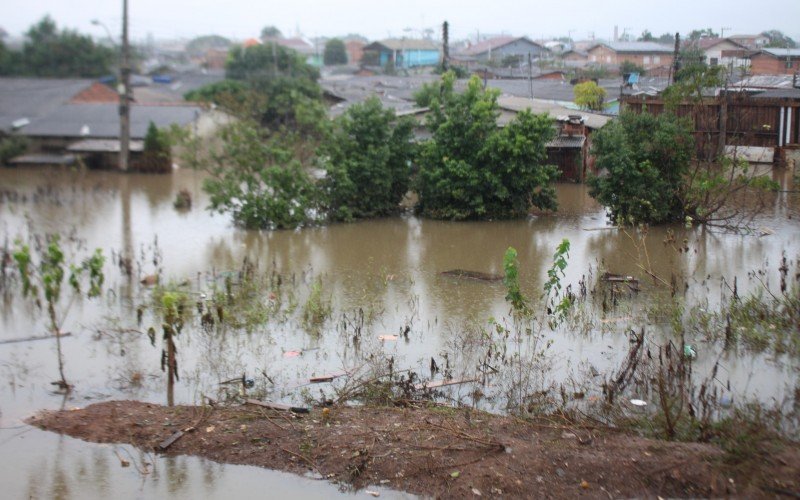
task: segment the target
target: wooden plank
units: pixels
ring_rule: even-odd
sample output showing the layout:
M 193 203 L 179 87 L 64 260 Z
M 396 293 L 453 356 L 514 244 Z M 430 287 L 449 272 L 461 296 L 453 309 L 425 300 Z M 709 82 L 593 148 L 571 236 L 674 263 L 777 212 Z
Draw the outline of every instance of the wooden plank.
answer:
M 262 407 L 279 411 L 288 411 L 294 413 L 308 413 L 311 411 L 307 408 L 301 407 L 296 407 L 280 403 L 268 402 L 264 402 L 257 400 L 251 399 L 247 399 L 246 402 L 248 404 L 254 405 Z
M 349 374 L 345 371 L 338 372 L 312 377 L 309 380 L 310 383 L 317 383 L 330 382 L 337 378 L 347 375 Z
M 433 381 L 428 382 L 415 385 L 415 390 L 429 389 L 438 388 L 447 386 L 463 384 L 466 383 L 476 382 L 479 380 L 476 378 L 470 378 L 466 379 L 453 379 Z
M 179 430 L 174 433 L 164 440 L 158 445 L 158 449 L 162 451 L 166 450 L 168 448 L 185 434 L 183 430 Z

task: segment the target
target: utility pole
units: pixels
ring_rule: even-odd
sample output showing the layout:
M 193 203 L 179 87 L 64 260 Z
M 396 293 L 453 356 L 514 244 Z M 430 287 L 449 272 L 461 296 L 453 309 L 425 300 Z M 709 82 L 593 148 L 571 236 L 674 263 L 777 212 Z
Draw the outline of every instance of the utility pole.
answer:
M 449 23 L 445 20 L 442 26 L 443 52 L 442 67 L 444 72 L 448 71 L 449 67 Z
M 119 166 L 122 171 L 127 171 L 129 167 L 130 125 L 130 74 L 131 70 L 129 56 L 128 25 L 128 0 L 123 0 L 123 13 L 121 59 L 120 75 L 121 79 L 121 86 L 119 111 L 120 117 L 120 161 Z

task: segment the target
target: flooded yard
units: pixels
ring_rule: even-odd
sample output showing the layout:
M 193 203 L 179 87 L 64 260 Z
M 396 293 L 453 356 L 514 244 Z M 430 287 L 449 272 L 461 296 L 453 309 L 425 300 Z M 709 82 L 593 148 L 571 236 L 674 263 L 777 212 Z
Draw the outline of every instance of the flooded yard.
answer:
M 226 216 L 207 212 L 201 173 L 180 169 L 170 176 L 124 175 L 108 172 L 0 169 L 0 237 L 10 249 L 15 239 L 60 232 L 68 252 L 83 255 L 99 247 L 106 256 L 106 289 L 100 300 L 62 301 L 65 371 L 75 390 L 64 399 L 49 384 L 58 377 L 53 339 L 0 344 L 0 476 L 9 498 L 206 497 L 246 496 L 255 487 L 294 497 L 330 496 L 339 490 L 332 484 L 249 467 L 222 465 L 196 458 L 158 458 L 125 446 L 94 445 L 33 429 L 21 421 L 41 409 L 82 407 L 97 401 L 128 399 L 166 403 L 165 375 L 161 370 L 161 321 L 147 277 L 157 276 L 161 287 L 184 290 L 194 312 L 176 341 L 180 378 L 175 387 L 176 404 L 234 400 L 243 389 L 253 396 L 296 405 L 333 398 L 348 388 L 343 376 L 330 384 L 309 384 L 309 377 L 365 371 L 368 364 L 389 364 L 391 370 L 414 372 L 423 381 L 445 377 L 481 380 L 447 387 L 441 400 L 503 413 L 515 399 L 522 403 L 520 377 L 503 376 L 486 349 L 529 353 L 542 358 L 524 385 L 529 390 L 603 398 L 603 383 L 626 360 L 633 333 L 645 331 L 653 345 L 670 340 L 670 322 L 678 315 L 691 325 L 684 340 L 696 350 L 695 377 L 701 380 L 718 364 L 715 380 L 727 401 L 757 400 L 772 407 L 795 399 L 800 381 L 800 361 L 793 349 L 733 347 L 703 337 L 704 311 L 713 311 L 735 294 L 775 292 L 784 255 L 793 280 L 800 254 L 800 195 L 787 175 L 769 210 L 744 234 L 681 226 L 650 228 L 648 232 L 612 228 L 584 185 L 558 185 L 559 212 L 522 220 L 454 223 L 422 219 L 411 215 L 287 231 L 262 232 L 237 229 Z M 552 330 L 543 325 L 533 336 L 510 336 L 487 344 L 486 335 L 511 322 L 503 281 L 466 279 L 441 273 L 455 269 L 502 276 L 504 251 L 511 246 L 517 249 L 522 292 L 538 304 L 557 247 L 565 238 L 571 243 L 562 284 L 578 297 L 572 316 Z M 3 290 L 0 342 L 48 334 L 44 314 L 19 294 L 18 284 L 7 280 Z M 605 272 L 637 279 L 638 289 L 605 283 L 600 278 Z M 180 190 L 189 190 L 194 204 L 190 210 L 176 210 L 172 204 Z M 142 474 L 135 464 L 153 463 L 150 473 Z M 120 459 L 131 455 L 134 466 L 120 468 Z M 146 331 L 151 327 L 160 332 L 153 344 Z M 682 309 L 676 313 L 672 296 L 679 298 Z M 203 326 L 204 313 L 214 321 Z

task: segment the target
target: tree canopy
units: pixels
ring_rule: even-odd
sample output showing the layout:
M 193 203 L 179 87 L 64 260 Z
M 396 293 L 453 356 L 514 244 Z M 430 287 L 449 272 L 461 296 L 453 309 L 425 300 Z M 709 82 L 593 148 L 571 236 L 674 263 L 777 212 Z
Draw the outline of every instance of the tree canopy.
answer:
M 337 38 L 332 38 L 326 42 L 324 50 L 323 61 L 325 65 L 340 65 L 347 64 L 348 60 L 346 49 L 344 42 Z
M 10 51 L 4 47 L 0 47 L 0 74 L 19 76 L 58 77 L 97 77 L 111 73 L 115 59 L 115 51 L 95 43 L 92 38 L 72 30 L 59 30 L 50 16 L 46 16 L 29 28 L 25 35 L 26 40 L 20 52 Z
M 419 170 L 415 183 L 422 213 L 430 217 L 456 220 L 486 218 L 504 218 L 525 216 L 532 207 L 556 209 L 555 191 L 551 184 L 558 176 L 558 168 L 546 164 L 546 142 L 552 137 L 553 131 L 550 119 L 545 115 L 534 115 L 527 111 L 522 112 L 502 130 L 497 127 L 499 108 L 497 102 L 498 90 L 484 89 L 478 77 L 471 78 L 464 93 L 456 93 L 453 88 L 455 75 L 449 72 L 443 75 L 441 97 L 433 99 L 427 126 L 432 135 L 431 139 L 422 144 L 418 160 Z
M 597 132 L 594 136 L 592 151 L 595 156 L 598 170 L 606 172 L 601 176 L 589 178 L 590 194 L 609 209 L 613 220 L 628 223 L 662 223 L 682 220 L 685 214 L 682 200 L 683 180 L 694 154 L 694 145 L 691 122 L 682 120 L 667 112 L 657 116 L 647 113 L 622 113 L 618 119 L 611 122 Z
M 273 26 L 267 26 L 261 29 L 261 36 L 262 40 L 273 38 L 278 38 L 282 37 L 282 33 L 277 27 Z
M 321 153 L 327 174 L 322 187 L 329 212 L 329 217 L 335 220 L 349 220 L 355 218 L 382 216 L 397 211 L 398 206 L 409 187 L 410 167 L 414 154 L 414 148 L 411 142 L 413 131 L 413 122 L 409 119 L 397 119 L 393 110 L 383 108 L 378 98 L 372 98 L 361 104 L 354 105 L 335 121 L 332 134 L 323 146 Z
M 767 37 L 769 41 L 766 45 L 766 47 L 782 48 L 796 48 L 797 46 L 796 42 L 790 37 L 778 30 L 769 30 L 762 33 L 762 35 Z
M 574 95 L 575 103 L 583 109 L 598 111 L 604 110 L 604 101 L 607 94 L 606 90 L 595 82 L 590 80 L 575 85 L 574 89 Z

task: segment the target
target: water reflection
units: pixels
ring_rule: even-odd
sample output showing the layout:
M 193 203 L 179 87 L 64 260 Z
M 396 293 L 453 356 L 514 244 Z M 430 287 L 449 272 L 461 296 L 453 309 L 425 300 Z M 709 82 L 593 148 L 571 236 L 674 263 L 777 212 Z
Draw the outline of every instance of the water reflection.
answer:
M 120 175 L 111 172 L 0 170 L 0 185 L 18 195 L 0 201 L 0 241 L 34 232 L 72 231 L 84 248 L 131 255 L 136 264 L 135 277 L 163 268 L 167 280 L 191 280 L 193 293 L 212 292 L 211 274 L 240 268 L 245 257 L 265 272 L 274 269 L 295 285 L 297 307 L 301 309 L 313 278 L 321 275 L 325 295 L 333 301 L 335 314 L 320 332 L 309 332 L 297 318 L 266 323 L 246 332 L 229 328 L 195 329 L 177 339 L 182 377 L 175 396 L 183 403 L 220 393 L 219 381 L 246 373 L 257 377 L 257 389 L 281 397 L 295 380 L 352 366 L 367 353 L 393 356 L 398 367 L 426 370 L 432 357 L 440 361 L 446 352 L 457 370 L 475 366 L 484 346 L 463 344 L 464 331 L 508 313 L 503 285 L 441 277 L 442 270 L 461 269 L 501 274 L 504 249 L 512 245 L 518 250 L 523 293 L 538 298 L 557 244 L 566 237 L 572 244 L 564 283 L 576 286 L 583 277 L 606 271 L 640 277 L 644 291 L 625 308 L 650 307 L 670 298 L 647 273 L 690 285 L 685 297 L 692 303 L 714 305 L 735 277 L 742 292 L 757 285 L 746 274 L 767 265 L 765 280 L 777 281 L 776 265 L 784 251 L 792 259 L 800 254 L 798 195 L 789 187 L 774 198 L 774 213 L 757 221 L 768 230 L 745 235 L 676 226 L 651 228 L 644 239 L 635 231 L 608 230 L 604 211 L 588 196 L 584 185 L 561 185 L 558 189 L 561 212 L 523 220 L 464 223 L 433 221 L 408 216 L 292 231 L 263 232 L 239 230 L 224 216 L 204 211 L 207 199 L 200 189 L 202 175 L 182 170 L 171 176 Z M 13 484 L 13 497 L 67 497 L 150 496 L 205 497 L 247 489 L 236 483 L 237 470 L 191 459 L 160 460 L 145 482 L 134 468 L 120 469 L 112 450 L 58 442 L 37 431 L 35 440 L 16 440 L 1 446 L 4 471 L 20 463 L 28 479 L 0 472 L 4 484 Z M 64 341 L 67 376 L 78 385 L 67 406 L 81 406 L 99 399 L 128 396 L 163 403 L 165 381 L 159 365 L 160 346 L 152 347 L 143 331 L 159 320 L 147 313 L 141 326 L 136 323 L 135 307 L 150 302 L 150 291 L 129 280 L 109 260 L 106 279 L 113 291 L 99 301 L 74 304 L 63 327 L 74 334 Z M 53 344 L 46 341 L 0 345 L 2 423 L 13 423 L 39 409 L 57 407 L 62 403 L 47 391 L 55 370 Z M 600 320 L 626 316 L 624 308 L 588 322 L 588 330 L 559 330 L 547 355 L 554 370 L 563 380 L 594 370 L 614 368 L 627 348 L 626 329 L 645 325 Z M 722 353 L 724 379 L 744 393 L 779 399 L 796 383 L 796 362 L 772 354 Z M 46 331 L 40 313 L 31 304 L 3 293 L 0 341 Z M 339 326 L 345 313 L 351 320 L 360 307 L 364 313 L 363 337 L 357 345 Z M 179 189 L 191 190 L 195 207 L 189 212 L 175 212 L 171 203 Z M 697 370 L 710 369 L 719 353 L 702 345 Z M 377 335 L 396 333 L 410 325 L 409 341 L 380 342 Z M 284 351 L 306 349 L 300 357 L 283 357 Z M 262 478 L 254 472 L 249 484 Z M 274 386 L 260 374 L 272 376 Z M 658 333 L 659 324 L 647 325 Z

